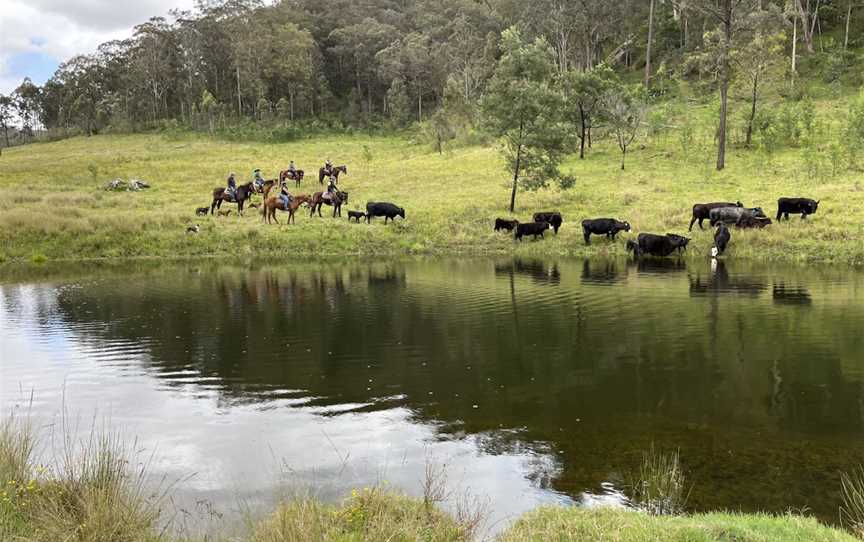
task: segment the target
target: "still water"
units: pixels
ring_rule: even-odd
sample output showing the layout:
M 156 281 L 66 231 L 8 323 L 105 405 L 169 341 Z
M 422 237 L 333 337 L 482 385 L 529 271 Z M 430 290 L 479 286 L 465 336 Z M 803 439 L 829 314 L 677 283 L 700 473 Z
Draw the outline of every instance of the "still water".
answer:
M 446 465 L 449 486 L 488 499 L 493 526 L 543 503 L 592 503 L 622 484 L 649 447 L 680 451 L 692 490 L 687 509 L 785 510 L 805 507 L 826 521 L 836 522 L 840 473 L 864 461 L 864 274 L 850 269 L 774 267 L 618 261 L 471 259 L 300 265 L 136 264 L 136 268 L 66 269 L 62 275 L 23 269 L 0 277 L 0 395 L 4 416 L 13 408 L 25 409 L 50 433 L 65 416 L 68 431 L 89 432 L 93 418 L 137 440 L 137 449 L 152 454 L 151 475 L 177 481 L 176 498 L 187 508 L 229 515 L 241 503 L 269 502 L 282 487 L 302 487 L 334 500 L 352 488 L 384 483 L 418 496 L 426 464 Z

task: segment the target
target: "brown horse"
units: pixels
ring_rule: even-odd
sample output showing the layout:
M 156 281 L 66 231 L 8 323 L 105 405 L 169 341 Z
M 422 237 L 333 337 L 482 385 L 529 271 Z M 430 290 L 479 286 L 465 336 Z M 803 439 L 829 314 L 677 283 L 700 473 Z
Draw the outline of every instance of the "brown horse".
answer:
M 280 184 L 285 184 L 286 180 L 294 180 L 296 187 L 300 187 L 301 182 L 304 177 L 304 171 L 299 169 L 293 174 L 288 170 L 281 171 L 279 177 Z
M 268 186 L 271 187 L 277 183 L 277 179 L 270 179 L 259 185 L 253 185 L 257 193 L 265 194 Z
M 215 210 L 220 209 L 223 202 L 234 203 L 238 203 L 238 214 L 242 216 L 243 209 L 245 202 L 251 198 L 255 191 L 254 184 L 250 182 L 237 187 L 235 194 L 235 199 L 231 199 L 226 191 L 226 187 L 218 187 L 213 190 L 213 201 L 210 208 L 210 215 L 215 214 Z
M 295 222 L 295 214 L 297 209 L 304 203 L 308 205 L 311 199 L 309 195 L 303 194 L 295 196 L 288 207 L 286 208 L 282 199 L 277 195 L 269 197 L 265 202 L 262 209 L 262 215 L 269 225 L 272 221 L 278 224 L 278 220 L 276 217 L 276 210 L 288 211 L 289 215 L 287 223 L 291 224 Z
M 334 208 L 333 215 L 334 219 L 337 215 L 341 217 L 341 209 L 342 205 L 348 202 L 348 192 L 337 191 L 326 199 L 323 192 L 316 192 L 312 197 L 310 205 L 311 209 L 310 216 L 313 216 L 317 209 L 319 218 L 321 215 L 321 208 L 323 204 L 332 205 Z
M 347 165 L 342 165 L 331 168 L 332 173 L 335 177 L 336 182 L 338 185 L 338 179 L 340 172 L 347 175 Z M 323 184 L 324 179 L 327 175 L 325 168 L 319 168 L 319 184 Z

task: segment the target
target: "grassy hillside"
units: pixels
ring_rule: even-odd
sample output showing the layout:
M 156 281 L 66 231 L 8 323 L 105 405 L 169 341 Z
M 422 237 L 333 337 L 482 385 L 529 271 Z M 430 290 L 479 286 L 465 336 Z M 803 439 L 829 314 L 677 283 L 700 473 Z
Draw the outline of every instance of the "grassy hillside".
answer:
M 678 131 L 660 132 L 642 140 L 628 157 L 627 171 L 620 171 L 617 147 L 609 140 L 596 143 L 585 161 L 572 157 L 561 168 L 578 179 L 575 187 L 566 191 L 555 188 L 518 193 L 516 218 L 527 221 L 535 210 L 561 210 L 566 221 L 559 235 L 540 242 L 514 242 L 511 236 L 492 232 L 494 217 L 508 217 L 509 180 L 495 147 L 463 146 L 441 155 L 409 139 L 359 136 L 325 137 L 282 144 L 228 143 L 197 136 L 136 135 L 84 137 L 7 149 L 0 158 L 0 261 L 91 258 L 283 255 L 289 259 L 333 255 L 454 254 L 594 255 L 623 254 L 625 233 L 615 245 L 597 237 L 592 247 L 584 247 L 578 222 L 585 217 L 615 217 L 629 221 L 637 232 L 686 232 L 693 202 L 739 199 L 774 215 L 778 196 L 801 196 L 822 199 L 818 214 L 805 221 L 796 218 L 761 231 L 734 232 L 728 257 L 864 264 L 864 188 L 859 173 L 844 169 L 828 171 L 827 158 L 817 170 L 808 155 L 818 151 L 790 148 L 770 153 L 732 147 L 725 172 L 713 172 L 713 148 L 706 134 L 682 145 Z M 299 194 L 319 189 L 316 170 L 326 157 L 348 165 L 349 175 L 341 178 L 341 187 L 351 195 L 347 209 L 362 209 L 369 200 L 395 202 L 406 209 L 407 219 L 385 227 L 382 219 L 370 226 L 347 223 L 347 214 L 341 219 L 310 217 L 301 210 L 295 226 L 266 226 L 254 210 L 242 218 L 195 217 L 194 208 L 210 204 L 213 187 L 224 185 L 229 170 L 245 181 L 256 166 L 270 179 L 293 158 L 308 174 Z M 142 192 L 105 192 L 101 186 L 115 177 L 145 179 L 153 188 Z M 705 258 L 712 243 L 712 233 L 694 231 L 689 258 Z M 186 235 L 186 226 L 200 223 L 201 234 Z M 708 109 L 692 109 L 707 118 Z

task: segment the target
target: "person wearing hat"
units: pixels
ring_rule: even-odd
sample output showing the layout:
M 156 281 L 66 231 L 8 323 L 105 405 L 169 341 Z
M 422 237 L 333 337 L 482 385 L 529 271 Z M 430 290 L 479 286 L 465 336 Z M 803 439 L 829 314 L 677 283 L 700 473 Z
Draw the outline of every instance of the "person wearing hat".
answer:
M 257 167 L 253 172 L 253 182 L 258 190 L 261 190 L 265 182 L 261 174 L 261 170 Z
M 332 173 L 333 167 L 333 165 L 330 159 L 326 159 L 324 167 L 325 172 L 329 177 Z
M 296 175 L 297 171 L 295 163 L 293 160 L 291 160 L 288 167 L 288 171 L 291 179 L 296 179 Z
M 234 200 L 236 196 L 236 190 L 237 186 L 236 184 L 235 173 L 231 172 L 228 177 L 227 182 L 227 187 L 226 192 L 231 200 Z

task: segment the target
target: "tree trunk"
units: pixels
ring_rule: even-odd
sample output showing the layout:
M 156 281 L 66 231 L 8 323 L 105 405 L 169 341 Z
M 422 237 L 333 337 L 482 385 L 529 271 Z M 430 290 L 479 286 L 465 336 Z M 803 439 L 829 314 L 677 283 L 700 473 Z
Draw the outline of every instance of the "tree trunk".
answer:
M 651 52 L 653 35 L 654 17 L 654 8 L 655 2 L 654 0 L 650 0 L 649 15 L 648 35 L 646 49 L 646 60 L 644 78 L 644 87 L 649 87 L 651 72 Z
M 242 116 L 242 100 L 241 96 L 240 75 L 240 70 L 239 65 L 236 68 L 237 91 L 238 107 L 238 118 Z
M 845 25 L 845 30 L 844 45 L 843 49 L 844 53 L 848 50 L 849 35 L 850 24 L 851 18 L 852 8 L 852 4 L 851 0 L 850 0 L 847 7 L 847 11 Z
M 513 213 L 515 212 L 515 199 L 517 190 L 517 186 L 519 174 L 521 163 L 521 142 L 517 149 L 517 156 L 514 174 L 513 183 L 510 201 L 510 212 Z
M 517 189 L 518 180 L 521 164 L 521 154 L 523 138 L 524 122 L 520 120 L 519 135 L 516 159 L 510 203 L 510 212 L 515 213 L 515 200 Z
M 724 74 L 720 87 L 721 101 L 719 123 L 717 132 L 718 144 L 718 150 L 716 168 L 719 171 L 723 170 L 725 166 L 726 136 L 728 87 L 728 76 Z
M 580 112 L 580 149 L 579 158 L 584 159 L 585 146 L 586 142 L 587 133 L 586 124 L 586 117 L 583 106 L 580 104 L 579 108 Z
M 625 163 L 626 151 L 627 147 L 626 146 L 622 146 L 621 148 L 622 150 L 621 169 L 623 172 L 625 169 Z
M 289 90 L 290 115 L 290 119 L 293 123 L 294 119 L 294 92 Z
M 418 88 L 418 123 L 423 121 L 422 120 L 422 91 L 421 93 L 419 86 Z
M 793 27 L 792 50 L 791 67 L 791 71 L 793 78 L 796 72 L 797 48 L 797 16 L 793 16 Z
M 758 74 L 754 74 L 751 103 L 751 110 L 747 128 L 745 145 L 749 148 L 751 146 L 753 126 L 756 112 L 758 81 Z

